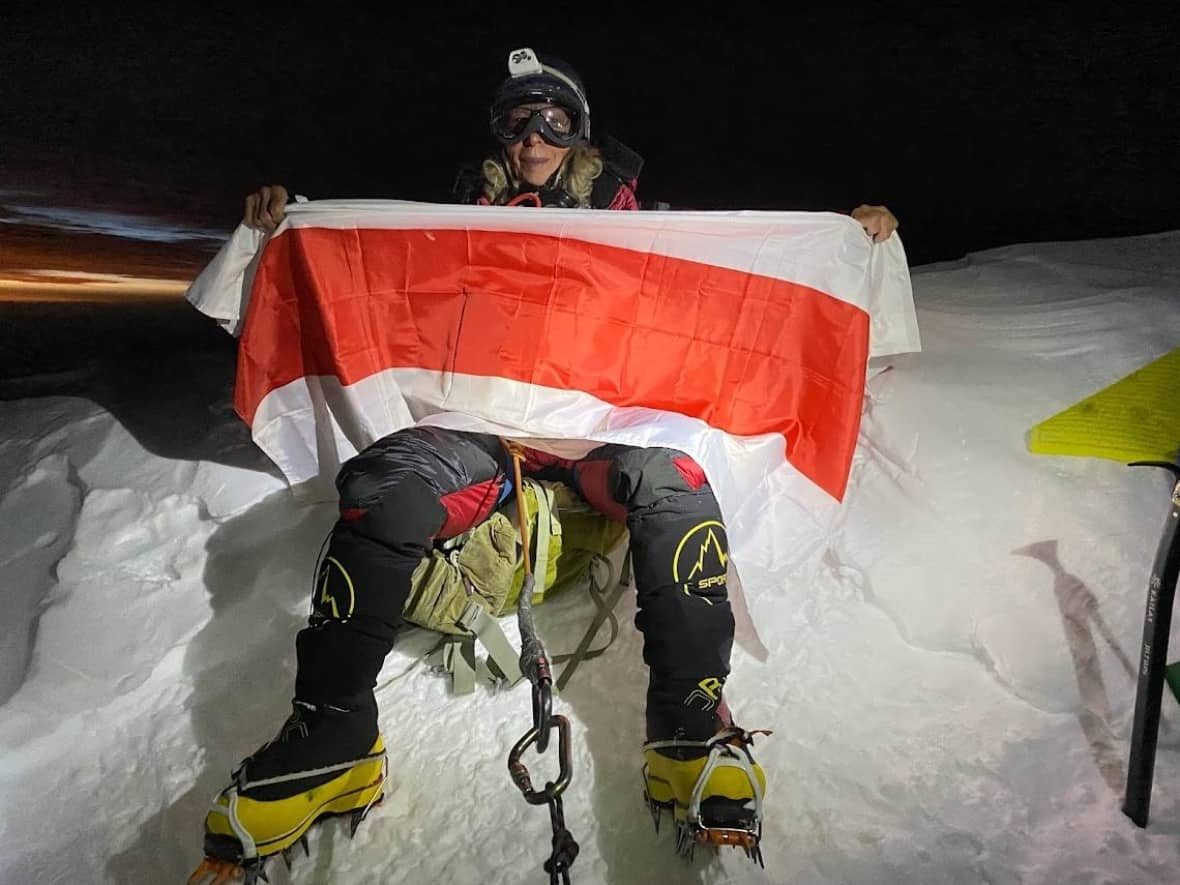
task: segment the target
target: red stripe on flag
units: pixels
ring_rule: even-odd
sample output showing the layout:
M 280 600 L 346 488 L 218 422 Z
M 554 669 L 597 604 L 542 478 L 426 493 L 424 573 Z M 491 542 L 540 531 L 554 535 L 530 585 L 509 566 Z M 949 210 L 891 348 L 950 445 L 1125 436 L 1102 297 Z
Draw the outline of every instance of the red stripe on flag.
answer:
M 718 266 L 566 238 L 498 231 L 293 228 L 267 244 L 258 268 L 240 346 L 235 408 L 249 425 L 265 395 L 305 375 L 334 375 L 346 386 L 389 368 L 410 367 L 505 378 L 554 388 L 583 391 L 615 406 L 641 406 L 687 414 L 735 435 L 783 434 L 792 464 L 836 497 L 842 497 L 860 422 L 870 319 L 862 309 L 809 286 Z

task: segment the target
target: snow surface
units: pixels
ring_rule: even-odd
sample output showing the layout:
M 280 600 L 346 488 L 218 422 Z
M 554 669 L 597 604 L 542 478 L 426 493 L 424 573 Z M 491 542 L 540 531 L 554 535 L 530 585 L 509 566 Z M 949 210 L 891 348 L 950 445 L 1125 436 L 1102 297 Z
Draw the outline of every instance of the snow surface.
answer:
M 763 872 L 736 850 L 679 861 L 667 826 L 657 836 L 639 799 L 644 672 L 631 593 L 619 605 L 622 634 L 604 657 L 585 663 L 555 706 L 572 718 L 576 751 L 565 817 L 582 850 L 572 871 L 574 883 L 1155 883 L 1180 881 L 1180 708 L 1165 703 L 1150 826 L 1139 830 L 1121 812 L 1146 585 L 1171 486 L 1163 472 L 1102 461 L 1029 455 L 1023 437 L 1029 427 L 1180 344 L 1180 232 L 1128 239 L 1014 246 L 913 270 L 924 351 L 874 364 L 852 479 L 843 506 L 805 495 L 791 536 L 766 539 L 791 578 L 778 592 L 749 599 L 727 695 L 744 727 L 775 729 L 755 747 L 769 780 Z M 229 407 L 232 353 L 176 350 L 131 384 L 112 386 L 99 370 L 62 372 L 26 383 L 27 396 L 0 402 L 0 881 L 7 883 L 181 883 L 200 859 L 202 813 L 237 761 L 271 736 L 287 713 L 294 672 L 293 638 L 306 614 L 313 561 L 334 517 L 332 504 L 303 504 L 291 495 Z M 381 677 L 382 723 L 391 752 L 392 789 L 352 841 L 335 821 L 312 832 L 312 858 L 268 868 L 274 883 L 513 883 L 546 881 L 549 815 L 523 802 L 505 771 L 506 752 L 530 724 L 528 687 L 455 699 L 442 678 L 395 649 Z M 590 599 L 571 594 L 537 610 L 538 626 L 551 654 L 572 649 L 594 612 Z M 535 783 L 553 775 L 553 752 L 529 760 Z

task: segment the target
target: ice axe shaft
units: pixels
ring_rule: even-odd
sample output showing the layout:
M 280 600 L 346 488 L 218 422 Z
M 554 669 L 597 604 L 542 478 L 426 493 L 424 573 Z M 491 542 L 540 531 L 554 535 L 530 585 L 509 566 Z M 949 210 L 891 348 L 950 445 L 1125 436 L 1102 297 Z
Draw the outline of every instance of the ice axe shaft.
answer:
M 1137 691 L 1123 812 L 1140 827 L 1146 827 L 1148 822 L 1167 658 L 1168 642 L 1178 575 L 1180 568 L 1180 467 L 1166 462 L 1136 462 L 1133 466 L 1156 466 L 1170 469 L 1176 481 L 1171 495 L 1171 508 L 1162 532 L 1149 582 L 1138 677 Z

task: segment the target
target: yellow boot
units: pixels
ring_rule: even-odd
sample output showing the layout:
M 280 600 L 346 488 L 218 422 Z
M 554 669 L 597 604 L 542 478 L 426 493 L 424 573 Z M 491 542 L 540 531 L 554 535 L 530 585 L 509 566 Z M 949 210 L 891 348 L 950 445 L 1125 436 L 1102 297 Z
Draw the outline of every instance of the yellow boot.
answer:
M 697 844 L 732 845 L 743 849 L 755 862 L 762 863 L 760 847 L 763 799 L 766 787 L 765 774 L 750 754 L 754 734 L 767 732 L 747 732 L 737 727 L 726 727 L 706 741 L 671 740 L 647 742 L 644 746 L 644 765 L 645 797 L 658 829 L 661 813 L 667 809 L 671 810 L 677 825 L 677 851 L 690 859 Z
M 249 885 L 264 877 L 264 866 L 271 856 L 281 853 L 289 863 L 289 850 L 299 842 L 307 851 L 306 834 L 319 818 L 335 815 L 350 815 L 352 833 L 372 806 L 382 799 L 387 770 L 386 754 L 382 737 L 364 738 L 366 731 L 375 728 L 375 714 L 370 727 L 368 711 L 350 711 L 298 703 L 279 736 L 243 762 L 234 773 L 233 782 L 216 796 L 205 820 L 205 860 L 189 879 L 189 885 L 217 885 L 242 878 Z M 372 743 L 357 744 L 359 738 Z

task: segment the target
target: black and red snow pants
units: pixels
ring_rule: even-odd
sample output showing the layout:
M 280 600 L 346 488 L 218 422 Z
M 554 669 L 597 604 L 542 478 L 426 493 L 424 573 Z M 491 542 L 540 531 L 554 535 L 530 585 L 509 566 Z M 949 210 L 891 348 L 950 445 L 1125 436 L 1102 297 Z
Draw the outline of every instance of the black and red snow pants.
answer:
M 317 577 L 312 620 L 298 635 L 296 697 L 307 702 L 348 706 L 372 704 L 372 691 L 384 659 L 393 646 L 415 569 L 435 541 L 456 536 L 487 518 L 511 490 L 511 459 L 497 436 L 418 426 L 387 435 L 347 462 L 339 473 L 340 514 Z M 606 517 L 627 523 L 637 595 L 636 624 L 644 636 L 644 660 L 649 668 L 647 737 L 704 739 L 715 733 L 722 688 L 728 672 L 735 625 L 726 589 L 728 545 L 719 507 L 700 467 L 688 456 L 673 449 L 602 445 L 574 462 L 528 448 L 523 474 L 567 483 Z

